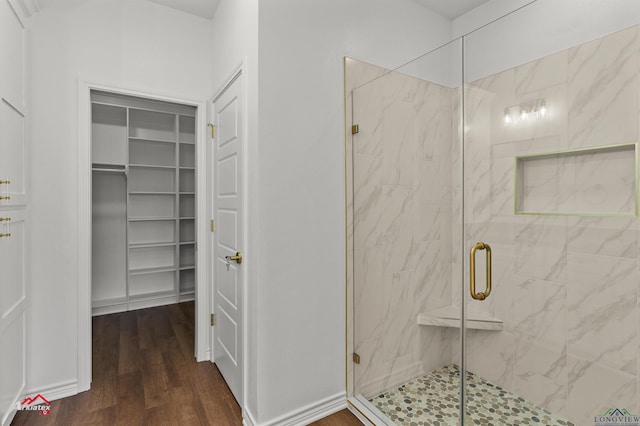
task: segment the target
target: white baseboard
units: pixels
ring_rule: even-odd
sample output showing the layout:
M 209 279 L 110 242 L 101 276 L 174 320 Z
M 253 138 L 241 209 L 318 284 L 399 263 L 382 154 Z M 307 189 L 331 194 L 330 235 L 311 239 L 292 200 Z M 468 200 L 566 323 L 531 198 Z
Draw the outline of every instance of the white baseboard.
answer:
M 249 410 L 243 409 L 243 426 L 257 426 L 257 424 L 258 424 L 253 415 Z
M 32 396 L 40 394 L 48 400 L 52 401 L 75 395 L 79 393 L 77 381 L 71 381 L 69 382 L 65 382 L 47 387 L 31 389 L 26 392 L 26 396 Z
M 346 396 L 345 392 L 341 392 L 325 399 L 290 412 L 275 419 L 259 424 L 259 426 L 304 426 L 337 412 L 343 409 L 347 408 Z M 244 418 L 243 423 L 249 426 L 258 426 L 258 423 L 247 412 L 249 418 Z

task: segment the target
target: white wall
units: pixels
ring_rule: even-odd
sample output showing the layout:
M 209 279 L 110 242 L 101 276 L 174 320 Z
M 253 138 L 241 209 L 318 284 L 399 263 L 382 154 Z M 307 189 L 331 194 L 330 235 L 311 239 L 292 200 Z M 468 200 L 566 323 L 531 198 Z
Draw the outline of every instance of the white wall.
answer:
M 258 414 L 261 423 L 269 422 L 303 407 L 345 395 L 345 261 L 343 56 L 349 56 L 389 68 L 394 68 L 450 39 L 451 31 L 450 22 L 411 1 L 383 0 L 271 0 L 260 3 L 259 186 L 259 212 L 258 353 Z
M 245 212 L 245 232 L 246 244 L 243 248 L 243 253 L 246 260 L 243 264 L 246 268 L 247 293 L 248 321 L 245 325 L 248 345 L 244 349 L 247 382 L 244 407 L 251 418 L 257 418 L 257 360 L 256 335 L 258 328 L 256 310 L 257 295 L 260 290 L 257 284 L 257 261 L 258 181 L 258 9 L 258 0 L 222 0 L 212 21 L 213 34 L 212 43 L 208 51 L 212 53 L 213 65 L 211 80 L 214 95 L 219 91 L 240 65 L 244 62 L 243 76 L 246 90 L 245 96 L 246 150 L 246 166 L 249 171 L 248 176 Z
M 154 93 L 196 100 L 205 100 L 211 93 L 211 61 L 207 53 L 211 35 L 211 22 L 145 1 L 110 0 L 68 4 L 67 9 L 46 8 L 29 20 L 29 35 L 31 103 L 31 217 L 32 229 L 30 243 L 32 248 L 31 299 L 29 326 L 28 386 L 31 391 L 67 384 L 71 387 L 77 379 L 78 287 L 78 235 L 77 104 L 78 78 Z

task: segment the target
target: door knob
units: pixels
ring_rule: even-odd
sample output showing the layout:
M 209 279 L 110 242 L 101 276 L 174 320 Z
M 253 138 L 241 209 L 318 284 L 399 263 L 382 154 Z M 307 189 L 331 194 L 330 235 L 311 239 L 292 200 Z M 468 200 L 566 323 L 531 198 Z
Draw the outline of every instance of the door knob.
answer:
M 236 252 L 236 255 L 232 256 L 226 256 L 224 257 L 228 260 L 226 261 L 235 261 L 239 264 L 243 263 L 242 262 L 243 257 L 241 252 Z

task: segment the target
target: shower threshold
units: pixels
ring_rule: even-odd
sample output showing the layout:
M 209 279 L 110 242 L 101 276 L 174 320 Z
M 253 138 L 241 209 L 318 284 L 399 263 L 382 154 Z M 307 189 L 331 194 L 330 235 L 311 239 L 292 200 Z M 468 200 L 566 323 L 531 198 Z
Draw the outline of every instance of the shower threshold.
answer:
M 457 365 L 451 364 L 398 386 L 369 400 L 371 404 L 397 425 L 420 426 L 424 425 L 434 426 L 459 425 L 459 393 L 460 371 Z M 574 426 L 571 422 L 556 417 L 546 410 L 470 372 L 467 372 L 466 387 L 467 410 L 465 424 L 470 425 L 555 425 Z

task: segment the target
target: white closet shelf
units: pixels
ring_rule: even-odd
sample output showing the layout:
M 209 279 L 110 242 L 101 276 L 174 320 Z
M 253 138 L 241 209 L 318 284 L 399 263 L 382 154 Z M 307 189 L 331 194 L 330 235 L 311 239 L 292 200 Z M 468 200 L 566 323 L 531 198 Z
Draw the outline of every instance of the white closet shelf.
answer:
M 179 194 L 182 195 L 195 195 L 195 192 L 180 191 Z
M 196 218 L 193 216 L 184 216 L 179 218 L 181 220 L 193 220 Z
M 174 221 L 177 219 L 174 217 L 137 217 L 133 218 L 129 218 L 129 222 L 141 222 L 160 221 Z
M 136 275 L 149 274 L 165 272 L 171 272 L 176 270 L 176 266 L 160 266 L 162 267 L 145 268 L 133 269 L 129 269 L 129 275 Z
M 165 143 L 176 144 L 176 141 L 174 140 L 154 139 L 152 138 L 143 138 L 139 137 L 129 136 L 129 140 L 131 141 L 150 142 Z
M 127 108 L 121 105 L 120 105 L 113 103 L 92 100 L 91 103 L 91 104 L 100 105 L 111 107 L 120 108 L 124 110 L 128 109 Z
M 185 242 L 181 242 L 178 244 L 183 245 L 191 245 L 195 244 L 195 241 L 183 241 Z
M 461 310 L 459 306 L 450 305 L 422 313 L 417 316 L 417 323 L 420 325 L 455 328 L 460 328 L 461 320 Z M 499 331 L 503 330 L 503 321 L 493 317 L 487 313 L 479 311 L 468 306 L 466 317 L 466 328 L 469 329 Z
M 179 166 L 180 170 L 190 170 L 195 171 L 195 167 L 189 166 Z
M 195 142 L 186 141 L 182 141 L 182 140 L 178 143 L 190 145 L 195 145 Z
M 133 249 L 142 248 L 149 248 L 158 247 L 173 246 L 177 243 L 175 242 L 157 242 L 155 243 L 131 243 L 129 244 L 129 248 Z
M 94 162 L 96 163 L 92 163 L 92 168 L 112 168 L 116 170 L 124 169 L 125 168 L 125 164 L 115 163 L 104 163 Z
M 194 270 L 196 268 L 195 264 L 193 265 L 181 265 L 179 269 L 180 271 L 189 270 Z
M 167 169 L 174 170 L 175 166 L 156 165 L 138 164 L 130 164 L 129 167 L 132 168 L 154 169 Z
M 131 191 L 130 190 L 129 195 L 174 195 L 178 192 L 174 191 L 168 191 L 170 192 L 164 191 Z

